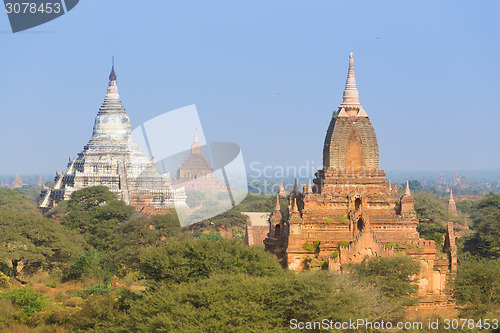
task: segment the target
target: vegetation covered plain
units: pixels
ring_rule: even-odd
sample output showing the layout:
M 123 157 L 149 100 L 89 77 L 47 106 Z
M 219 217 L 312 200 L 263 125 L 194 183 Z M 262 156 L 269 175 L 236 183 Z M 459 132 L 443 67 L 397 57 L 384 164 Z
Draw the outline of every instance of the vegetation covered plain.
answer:
M 272 211 L 276 198 L 251 195 L 236 208 L 202 223 L 181 228 L 175 212 L 160 216 L 141 215 L 117 199 L 104 187 L 93 187 L 74 192 L 70 200 L 59 205 L 44 215 L 36 207 L 33 200 L 14 190 L 0 189 L 0 332 L 289 332 L 291 319 L 306 322 L 327 320 L 338 321 L 361 318 L 370 320 L 400 321 L 405 319 L 405 306 L 417 303 L 417 281 L 412 278 L 419 269 L 418 263 L 404 255 L 390 258 L 368 258 L 360 264 L 350 264 L 344 275 L 336 275 L 320 268 L 299 274 L 282 268 L 277 259 L 259 247 L 247 247 L 243 243 L 246 218 L 241 211 Z M 461 315 L 467 318 L 499 318 L 500 311 L 500 195 L 487 195 L 480 201 L 456 204 L 465 212 L 458 217 L 448 215 L 445 202 L 429 192 L 415 192 L 415 208 L 421 222 L 419 229 L 422 237 L 442 243 L 446 222 L 453 221 L 471 227 L 459 240 L 459 268 L 452 287 Z M 233 239 L 223 238 L 229 230 Z M 287 206 L 284 202 L 281 206 L 285 215 Z

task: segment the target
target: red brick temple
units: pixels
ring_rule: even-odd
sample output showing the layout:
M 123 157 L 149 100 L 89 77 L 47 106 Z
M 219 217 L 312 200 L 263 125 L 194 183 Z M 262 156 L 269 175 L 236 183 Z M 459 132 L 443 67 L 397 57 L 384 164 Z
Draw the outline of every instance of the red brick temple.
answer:
M 307 184 L 300 193 L 297 184 L 289 197 L 289 217 L 285 220 L 282 216 L 278 204 L 271 216 L 268 236 L 264 241 L 266 250 L 275 253 L 289 269 L 298 271 L 317 268 L 326 263 L 330 271 L 342 272 L 344 264 L 361 262 L 367 256 L 389 257 L 398 252 L 416 258 L 422 264 L 419 283 L 421 300 L 419 310 L 445 309 L 453 308 L 453 303 L 446 291 L 446 284 L 455 268 L 456 258 L 456 249 L 452 222 L 448 226 L 446 253 L 437 248 L 434 241 L 421 239 L 417 230 L 418 221 L 414 207 L 414 201 L 407 183 L 405 194 L 398 194 L 397 186 L 393 186 L 385 177 L 385 172 L 379 168 L 379 149 L 374 128 L 368 115 L 360 104 L 354 71 L 353 56 L 351 52 L 346 85 L 342 102 L 330 121 L 323 148 L 323 169 L 318 171 L 313 186 Z M 320 244 L 315 249 L 311 249 L 314 244 Z

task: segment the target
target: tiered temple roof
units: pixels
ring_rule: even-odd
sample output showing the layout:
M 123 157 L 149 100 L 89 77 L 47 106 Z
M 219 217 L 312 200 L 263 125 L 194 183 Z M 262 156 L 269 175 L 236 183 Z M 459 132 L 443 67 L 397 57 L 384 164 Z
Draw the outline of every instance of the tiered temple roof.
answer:
M 195 136 L 192 144 L 191 153 L 176 172 L 176 176 L 174 182 L 174 186 L 182 185 L 187 190 L 216 192 L 223 191 L 227 191 L 226 187 L 220 183 L 209 163 L 202 153 L 198 138 L 197 131 L 195 131 Z
M 174 203 L 178 207 L 185 205 L 185 195 L 183 189 L 174 190 L 170 188 L 170 174 L 159 174 L 156 162 L 145 154 L 134 141 L 131 135 L 131 126 L 130 119 L 123 106 L 119 95 L 116 80 L 117 79 L 113 65 L 109 79 L 109 84 L 105 98 L 95 119 L 92 137 L 76 159 L 70 159 L 65 173 L 57 172 L 54 187 L 42 190 L 40 208 L 49 208 L 54 206 L 62 200 L 68 199 L 72 192 L 86 187 L 102 185 L 106 186 L 122 200 L 140 210 L 147 211 L 152 213 L 174 207 Z

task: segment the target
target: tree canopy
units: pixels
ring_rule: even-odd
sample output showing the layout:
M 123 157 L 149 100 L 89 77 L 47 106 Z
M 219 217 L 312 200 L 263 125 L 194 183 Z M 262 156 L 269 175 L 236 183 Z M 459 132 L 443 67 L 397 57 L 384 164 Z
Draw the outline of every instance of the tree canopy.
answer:
M 466 241 L 466 249 L 472 253 L 483 257 L 496 258 L 500 258 L 500 195 L 488 195 L 474 204 L 472 208 L 471 215 L 473 222 L 472 229 L 474 233 L 470 239 Z
M 419 262 L 412 258 L 404 255 L 397 255 L 387 258 L 375 257 L 367 257 L 360 263 L 355 263 L 347 265 L 346 269 L 362 280 L 374 285 L 380 289 L 383 294 L 394 300 L 398 301 L 402 300 L 405 305 L 415 304 L 417 299 L 415 297 L 418 290 L 417 280 L 413 276 L 417 275 L 420 271 L 420 266 Z
M 84 241 L 77 233 L 68 231 L 56 221 L 45 218 L 25 197 L 12 190 L 0 189 L 0 260 L 10 262 L 12 269 L 9 273 L 24 283 L 25 281 L 20 279 L 20 275 L 25 275 L 27 278 L 39 268 L 43 267 L 47 268 L 74 260 L 77 253 L 83 249 Z M 18 266 L 21 262 L 23 266 L 22 271 L 18 273 Z

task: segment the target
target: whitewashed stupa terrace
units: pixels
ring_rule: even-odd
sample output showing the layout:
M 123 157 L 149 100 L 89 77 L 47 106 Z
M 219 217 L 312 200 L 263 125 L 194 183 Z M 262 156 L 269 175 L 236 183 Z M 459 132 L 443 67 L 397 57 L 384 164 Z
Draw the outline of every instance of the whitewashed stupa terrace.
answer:
M 92 137 L 75 159 L 70 158 L 65 173 L 56 172 L 54 188 L 42 189 L 40 208 L 46 209 L 56 206 L 60 201 L 69 199 L 74 191 L 88 187 L 101 185 L 107 187 L 127 204 L 132 205 L 138 210 L 153 213 L 160 213 L 164 210 L 175 207 L 184 207 L 186 196 L 183 188 L 172 189 L 171 186 L 169 173 L 159 174 L 155 158 L 150 159 L 140 148 L 133 139 L 131 135 L 132 130 L 130 119 L 120 99 L 116 82 L 117 78 L 113 66 L 109 78 L 109 84 L 106 96 L 95 119 Z

